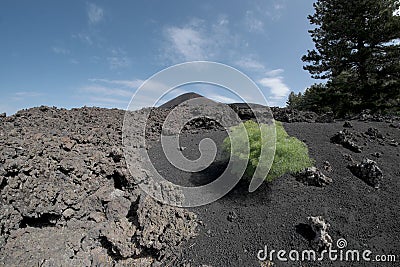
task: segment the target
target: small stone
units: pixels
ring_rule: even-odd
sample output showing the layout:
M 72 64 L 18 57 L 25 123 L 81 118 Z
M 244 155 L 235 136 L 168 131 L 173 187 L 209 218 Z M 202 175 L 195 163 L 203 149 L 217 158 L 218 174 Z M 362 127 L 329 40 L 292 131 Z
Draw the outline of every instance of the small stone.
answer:
M 105 221 L 106 219 L 103 213 L 99 212 L 92 212 L 89 216 L 89 218 L 93 220 L 98 223 L 99 222 Z
M 377 158 L 380 158 L 382 155 L 382 153 L 378 152 L 374 152 L 376 153 L 371 153 L 371 156 L 373 156 Z
M 399 145 L 399 143 L 397 142 L 392 142 L 388 144 L 391 146 L 396 147 L 400 146 Z
M 353 128 L 353 125 L 350 123 L 352 122 L 346 121 L 345 122 L 343 125 L 344 128 Z
M 4 112 L 5 113 L 0 113 L 0 118 L 5 118 L 6 117 L 6 113 Z
M 230 211 L 227 217 L 228 221 L 232 222 L 238 218 L 238 216 L 235 211 Z
M 66 151 L 71 151 L 74 146 L 75 146 L 76 142 L 72 140 L 68 137 L 65 137 L 61 138 L 61 143 L 62 141 L 61 147 Z
M 65 218 L 68 219 L 72 217 L 75 212 L 73 209 L 69 208 L 68 208 L 62 213 Z
M 354 160 L 351 155 L 346 153 L 347 154 L 343 154 L 344 159 L 348 161 L 354 162 Z
M 330 161 L 324 161 L 323 163 L 323 167 L 325 171 L 330 172 L 332 172 L 332 167 L 330 163 L 328 162 Z
M 396 123 L 391 123 L 389 126 L 389 127 L 394 128 L 400 129 L 400 123 L 398 122 Z

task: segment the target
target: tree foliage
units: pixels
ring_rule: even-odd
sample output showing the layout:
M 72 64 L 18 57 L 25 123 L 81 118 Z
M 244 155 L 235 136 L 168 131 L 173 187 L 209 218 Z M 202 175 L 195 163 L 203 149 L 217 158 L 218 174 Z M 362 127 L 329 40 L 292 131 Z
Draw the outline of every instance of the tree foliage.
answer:
M 328 107 L 339 113 L 344 109 L 355 112 L 368 108 L 377 111 L 393 108 L 398 110 L 400 97 L 400 17 L 395 14 L 399 7 L 399 1 L 393 0 L 318 0 L 314 5 L 315 11 L 313 15 L 308 16 L 310 23 L 316 27 L 309 32 L 316 47 L 301 58 L 307 64 L 303 67 L 316 79 L 323 79 L 327 81 L 323 88 L 319 85 L 312 86 L 301 98 L 308 96 L 313 99 L 304 100 L 308 105 L 315 102 L 320 107 Z M 320 89 L 324 89 L 323 93 Z

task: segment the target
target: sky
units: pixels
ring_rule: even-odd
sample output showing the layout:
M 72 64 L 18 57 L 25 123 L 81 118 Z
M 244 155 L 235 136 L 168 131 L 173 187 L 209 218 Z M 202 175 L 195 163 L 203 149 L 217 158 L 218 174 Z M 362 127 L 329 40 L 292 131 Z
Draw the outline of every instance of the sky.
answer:
M 90 106 L 125 109 L 137 89 L 154 74 L 173 65 L 190 61 L 212 61 L 232 66 L 245 74 L 257 84 L 271 106 L 284 106 L 290 91 L 301 92 L 315 82 L 302 67 L 301 56 L 314 47 L 308 32 L 311 27 L 306 16 L 313 13 L 313 0 L 293 1 L 288 0 L 220 1 L 182 1 L 89 1 L 1 0 L 0 8 L 0 113 L 5 112 L 10 115 L 21 109 L 43 105 L 67 108 Z M 164 102 L 182 92 L 195 91 L 218 101 L 227 102 L 238 102 L 232 96 L 215 86 L 196 84 L 181 87 L 179 91 L 166 96 Z M 143 100 L 137 106 L 150 106 L 150 102 Z M 154 90 L 147 92 L 151 99 Z

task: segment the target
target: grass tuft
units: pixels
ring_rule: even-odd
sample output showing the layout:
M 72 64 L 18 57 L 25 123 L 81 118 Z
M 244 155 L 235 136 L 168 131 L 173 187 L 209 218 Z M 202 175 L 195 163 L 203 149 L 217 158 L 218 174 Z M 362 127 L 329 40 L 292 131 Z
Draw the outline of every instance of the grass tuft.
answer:
M 273 159 L 272 165 L 267 177 L 264 177 L 268 182 L 286 173 L 296 173 L 314 164 L 314 160 L 309 157 L 307 146 L 297 138 L 289 136 L 285 130 L 281 122 L 275 122 L 276 128 L 276 144 L 275 155 Z M 249 161 L 243 178 L 250 180 L 253 176 L 258 164 L 262 167 L 269 166 L 266 161 L 271 160 L 271 157 L 267 155 L 263 158 L 260 158 L 262 146 L 271 147 L 272 133 L 272 127 L 265 124 L 257 124 L 256 122 L 249 120 L 244 123 L 249 141 L 250 152 Z M 246 144 L 245 137 L 239 126 L 235 126 L 230 129 L 231 135 L 240 140 L 244 140 L 239 144 Z M 242 153 L 244 148 L 239 146 L 238 148 L 233 148 L 232 155 L 237 159 L 246 160 L 246 153 Z M 231 142 L 228 136 L 223 143 L 223 149 L 230 154 L 231 152 Z

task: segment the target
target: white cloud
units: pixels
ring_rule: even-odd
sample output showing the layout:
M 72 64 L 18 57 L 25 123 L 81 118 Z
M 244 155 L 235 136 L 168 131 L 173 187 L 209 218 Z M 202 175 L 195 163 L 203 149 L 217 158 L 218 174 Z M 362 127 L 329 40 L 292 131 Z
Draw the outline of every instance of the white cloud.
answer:
M 257 18 L 256 17 L 253 11 L 248 10 L 247 12 L 246 10 L 245 22 L 246 26 L 250 32 L 259 33 L 265 32 L 264 31 L 264 25 L 263 21 Z
M 207 97 L 208 98 L 215 101 L 225 103 L 232 103 L 239 102 L 235 99 L 230 97 L 214 94 L 208 94 Z
M 80 33 L 76 34 L 72 34 L 72 38 L 77 39 L 81 40 L 80 41 L 89 45 L 92 45 L 93 43 L 93 41 L 90 35 L 86 33 Z
M 249 58 L 243 58 L 235 62 L 235 66 L 236 65 L 242 68 L 255 71 L 265 71 L 265 66 L 261 63 L 256 60 Z
M 278 76 L 284 72 L 284 70 L 282 69 L 276 69 L 274 70 L 273 70 L 266 72 L 266 75 L 270 77 Z
M 217 23 L 222 26 L 227 25 L 229 24 L 229 20 L 227 16 L 225 15 L 220 15 L 218 19 L 218 22 Z
M 207 43 L 206 39 L 202 36 L 201 32 L 192 27 L 181 27 L 183 28 L 175 27 L 168 27 L 165 31 L 167 38 L 171 45 L 172 52 L 182 56 L 184 60 L 199 60 L 207 58 L 205 50 L 206 50 Z
M 108 57 L 106 59 L 109 65 L 110 69 L 116 69 L 129 67 L 131 65 L 131 61 L 130 60 L 127 56 L 127 53 L 122 49 L 118 47 L 116 48 L 112 48 L 109 50 L 111 53 L 112 54 Z
M 88 7 L 88 13 L 87 13 L 89 21 L 89 24 L 93 25 L 98 23 L 103 20 L 104 12 L 102 8 L 92 3 L 90 3 Z
M 277 69 L 267 72 L 266 75 L 268 77 L 264 77 L 257 82 L 264 87 L 268 88 L 270 91 L 272 100 L 281 100 L 289 95 L 290 89 L 285 83 L 282 75 L 283 71 L 282 69 Z
M 126 106 L 129 102 L 130 99 L 127 99 L 123 100 L 115 98 L 107 97 L 100 97 L 92 96 L 88 99 L 93 102 L 99 104 L 108 104 L 106 105 L 113 104 L 122 104 Z
M 219 15 L 216 21 L 209 23 L 203 20 L 193 18 L 185 26 L 172 26 L 165 28 L 164 32 L 165 42 L 162 52 L 163 52 L 162 58 L 166 59 L 174 63 L 183 61 L 202 60 L 222 58 L 221 55 L 229 55 L 238 44 L 237 35 L 230 32 L 229 27 L 229 18 L 225 15 Z
M 68 61 L 72 64 L 79 64 L 79 61 L 77 59 L 73 58 L 72 58 Z
M 53 52 L 57 54 L 60 54 L 65 55 L 70 53 L 71 52 L 67 49 L 61 47 L 57 47 L 53 46 L 52 49 Z
M 16 92 L 11 96 L 12 100 L 19 101 L 24 100 L 28 98 L 33 98 L 42 96 L 43 94 L 38 92 L 30 91 L 19 91 L 21 92 Z
M 143 84 L 144 81 L 139 79 L 133 80 L 114 80 L 104 79 L 100 79 L 92 78 L 94 79 L 89 79 L 89 81 L 97 83 L 97 82 L 110 84 L 119 85 L 121 86 L 135 89 L 139 87 Z
M 131 62 L 130 62 L 129 58 L 128 58 L 124 56 L 110 56 L 112 57 L 107 57 L 107 60 L 111 69 L 125 68 L 130 66 Z
M 86 86 L 80 89 L 84 92 L 86 92 L 102 96 L 110 96 L 125 97 L 130 98 L 133 94 L 133 92 L 129 90 L 126 90 L 118 88 L 112 88 L 104 86 L 96 85 L 89 85 L 91 86 Z

